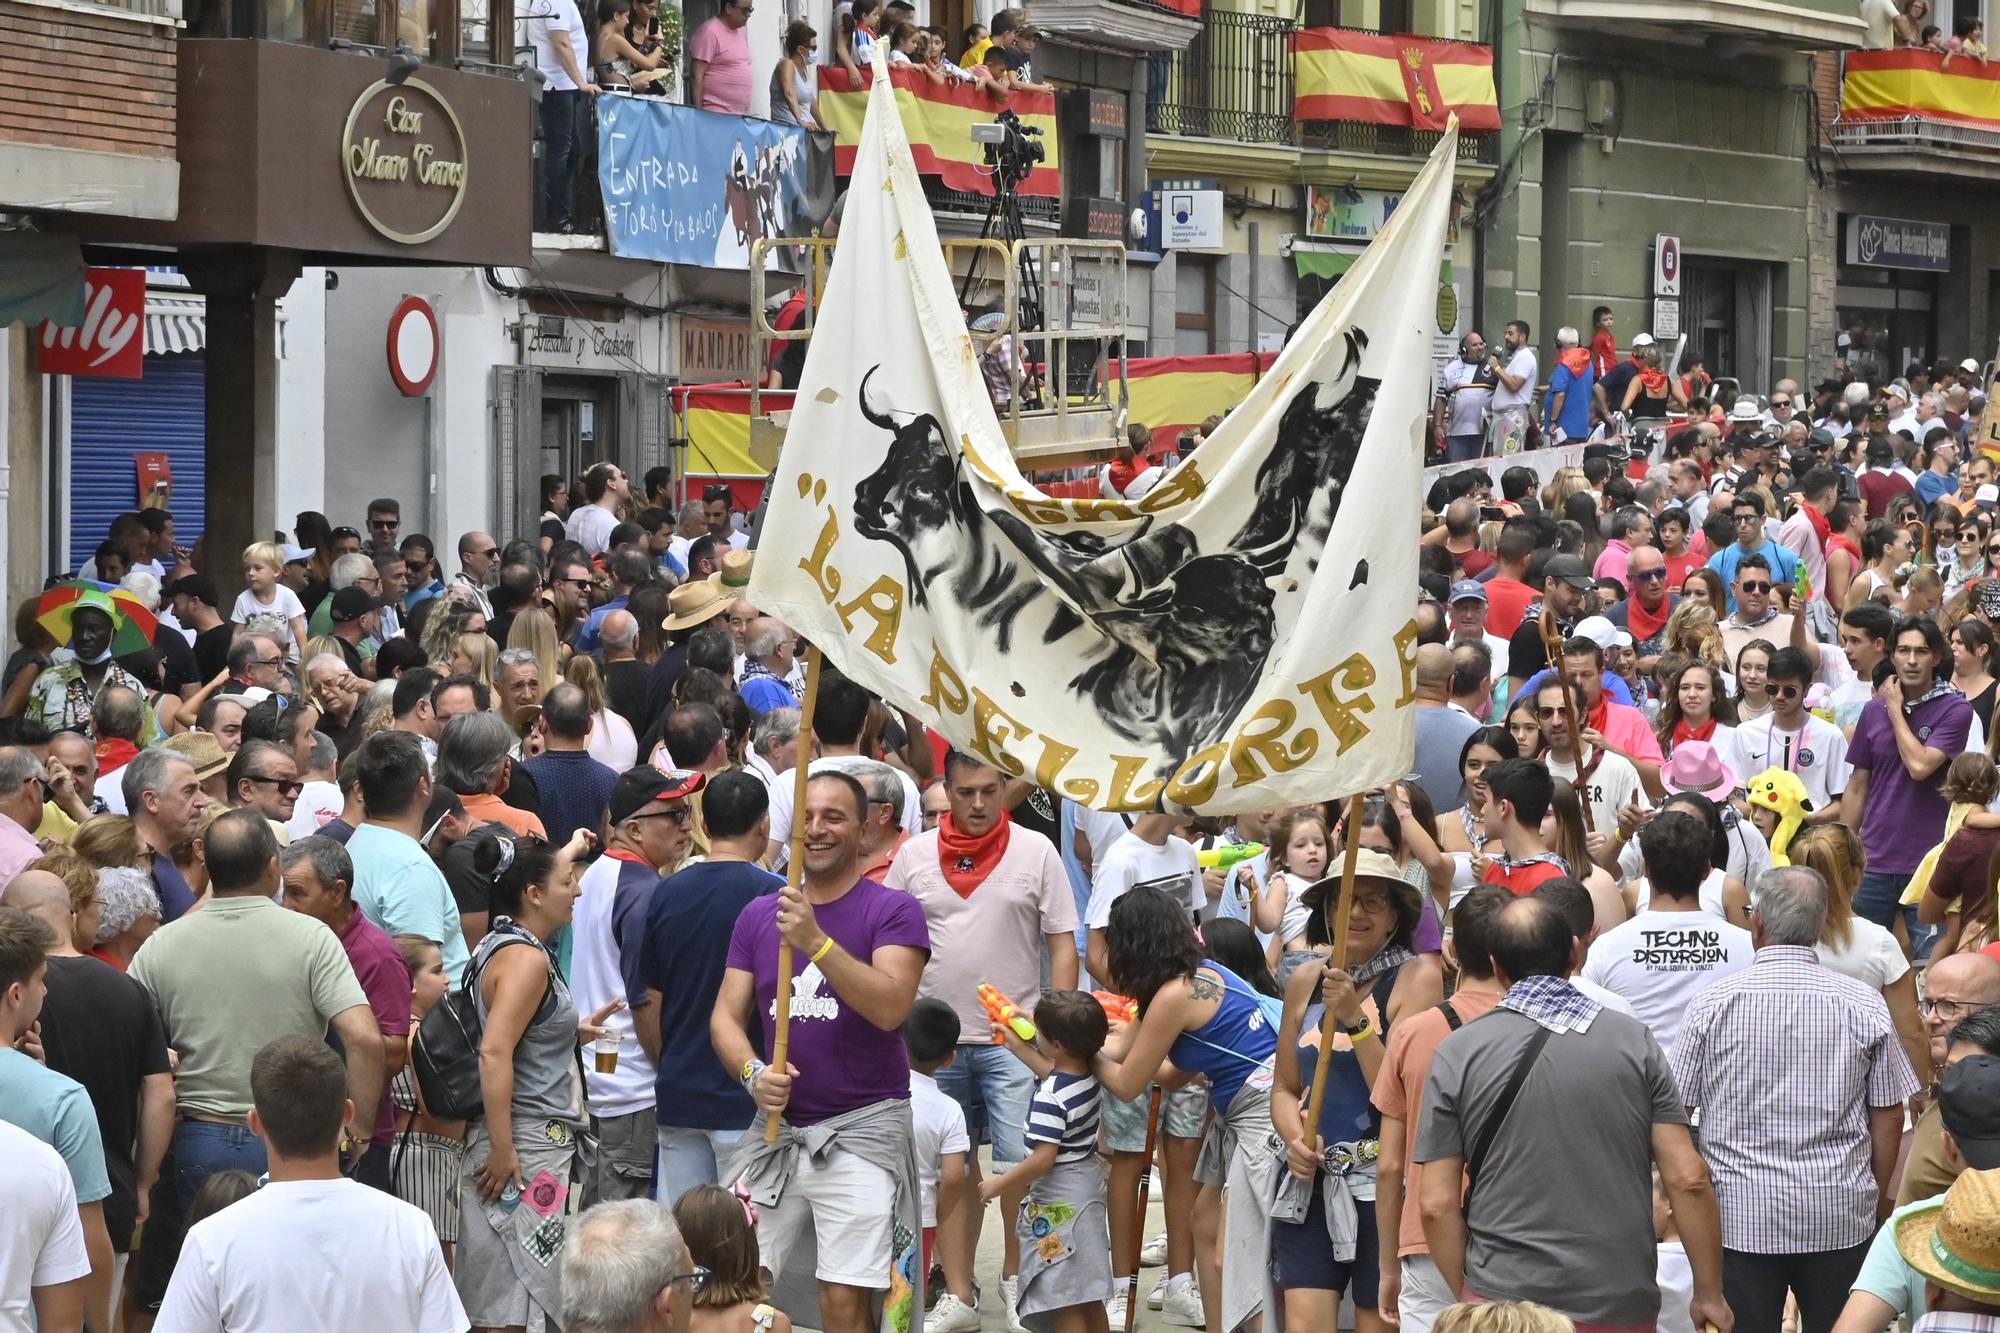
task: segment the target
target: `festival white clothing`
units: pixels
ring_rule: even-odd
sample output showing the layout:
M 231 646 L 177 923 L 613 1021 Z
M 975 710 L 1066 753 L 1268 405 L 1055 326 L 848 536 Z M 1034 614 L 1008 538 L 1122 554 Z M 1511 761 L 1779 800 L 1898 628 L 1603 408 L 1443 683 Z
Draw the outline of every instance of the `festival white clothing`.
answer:
M 72 1181 L 66 1164 L 57 1150 L 12 1124 L 0 1120 L 0 1200 L 4 1200 L 5 1225 L 0 1225 L 0 1333 L 27 1333 L 34 1328 L 32 1289 L 54 1286 L 89 1276 L 91 1269 Z
M 1637 1017 L 1647 1024 L 1663 1050 L 1672 1052 L 1683 1014 L 1696 995 L 1719 980 L 1749 966 L 1754 952 L 1749 932 L 1705 911 L 1647 911 L 1600 935 L 1590 947 L 1583 975 L 1629 1001 Z
M 1529 406 L 1534 395 L 1538 370 L 1536 355 L 1532 349 L 1524 346 L 1512 354 L 1505 365 L 1508 375 L 1522 377 L 1520 389 L 1510 389 L 1505 381 L 1498 382 L 1493 393 L 1492 406 L 1495 411 Z
M 1196 850 L 1192 844 L 1170 834 L 1163 846 L 1156 846 L 1137 836 L 1121 838 L 1103 855 L 1094 857 L 1091 895 L 1086 913 L 1086 924 L 1093 929 L 1105 929 L 1115 901 L 1132 888 L 1150 884 L 1186 901 L 1191 913 L 1200 911 L 1206 902 Z
M 792 823 L 796 776 L 795 769 L 788 769 L 778 777 L 777 783 L 770 788 L 770 838 L 784 848 L 788 846 Z M 913 836 L 923 831 L 921 794 L 911 777 L 902 770 L 892 767 L 905 791 L 901 822 L 905 832 Z M 853 768 L 868 761 L 859 756 L 833 755 L 813 759 L 809 766 L 809 775 L 829 770 L 851 772 Z
M 1799 732 L 1780 729 L 1774 713 L 1737 727 L 1729 750 L 1718 746 L 1718 752 L 1736 775 L 1740 786 L 1768 768 L 1777 767 L 1794 773 L 1806 788 L 1815 811 L 1826 810 L 1846 787 L 1853 771 L 1847 761 L 1848 743 L 1840 728 L 1808 712 Z
M 321 825 L 340 816 L 345 803 L 336 783 L 319 780 L 306 782 L 295 804 L 294 814 L 285 826 L 287 832 L 294 840 L 315 834 Z
M 581 1012 L 590 1013 L 615 999 L 627 998 L 618 941 L 614 937 L 614 909 L 620 907 L 617 894 L 626 869 L 652 871 L 621 856 L 599 855 L 579 877 L 572 921 L 570 994 Z M 617 1070 L 604 1074 L 589 1066 L 586 1081 L 590 1111 L 599 1117 L 614 1117 L 655 1107 L 657 1068 L 638 1040 L 630 1007 L 623 1005 L 605 1019 L 605 1033 L 619 1042 Z M 647 914 L 645 904 L 625 904 L 630 914 L 621 913 L 625 930 L 643 931 Z M 656 1011 L 643 1017 L 657 1024 Z M 656 872 L 651 878 L 655 889 L 659 881 Z
M 1898 981 L 1912 969 L 1901 948 L 1890 931 L 1862 917 L 1852 916 L 1850 938 L 1844 947 L 1836 948 L 1824 942 L 1817 944 L 1815 950 L 1823 964 L 1832 970 L 1878 990 Z
M 1600 753 L 1593 750 L 1585 764 L 1590 770 L 1578 794 L 1588 806 L 1593 829 L 1607 833 L 1616 828 L 1618 811 L 1632 800 L 1642 809 L 1650 807 L 1636 767 L 1621 755 L 1607 751 Z M 1543 764 L 1551 775 L 1577 782 L 1577 768 L 1574 762 L 1558 762 L 1551 756 L 1544 756 Z
M 963 1154 L 971 1149 L 963 1108 L 949 1096 L 941 1091 L 933 1077 L 911 1070 L 911 1104 L 921 1195 L 922 1225 L 928 1228 L 937 1224 L 937 1193 L 943 1156 L 948 1153 Z
M 1728 873 L 1724 867 L 1712 868 L 1699 887 L 1698 898 L 1702 912 L 1727 920 L 1727 913 L 1723 893 Z M 1641 875 L 1632 881 L 1635 895 L 1634 904 L 1635 915 L 1646 912 L 1651 899 L 1650 880 Z
M 578 506 L 571 514 L 566 525 L 566 537 L 582 545 L 589 554 L 596 556 L 608 549 L 610 536 L 617 523 L 615 513 L 602 505 L 592 503 Z
M 417 1207 L 351 1179 L 272 1182 L 189 1229 L 155 1327 L 158 1333 L 298 1333 L 302 1330 L 432 1333 L 460 1333 L 469 1326 L 430 1219 Z

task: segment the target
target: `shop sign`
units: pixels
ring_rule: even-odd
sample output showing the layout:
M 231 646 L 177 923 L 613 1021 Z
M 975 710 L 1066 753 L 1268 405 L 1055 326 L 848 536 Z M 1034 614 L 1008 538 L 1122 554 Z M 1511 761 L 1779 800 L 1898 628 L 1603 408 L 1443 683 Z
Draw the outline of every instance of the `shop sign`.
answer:
M 683 316 L 679 321 L 678 355 L 679 378 L 689 383 L 746 380 L 757 362 L 749 323 L 716 321 Z
M 1863 215 L 1848 215 L 1844 262 L 1854 265 L 1946 273 L 1950 267 L 1950 224 Z
M 1305 235 L 1313 239 L 1371 241 L 1385 225 L 1404 196 L 1399 192 L 1308 184 L 1305 188 L 1306 202 Z M 1448 222 L 1446 244 L 1455 244 L 1458 239 L 1460 204 L 1455 197 Z
M 368 224 L 381 235 L 400 244 L 417 245 L 437 237 L 451 225 L 465 198 L 468 172 L 466 140 L 455 112 L 436 90 L 419 78 L 411 78 L 400 85 L 377 81 L 356 99 L 347 117 L 340 146 L 342 174 L 352 199 Z
M 78 377 L 141 378 L 143 373 L 144 340 L 141 334 L 144 322 L 146 274 L 140 269 L 92 267 L 86 270 L 85 317 L 81 325 L 74 327 L 40 324 L 37 368 L 43 374 L 64 374 Z
M 532 365 L 556 368 L 587 365 L 596 368 L 625 370 L 638 369 L 638 339 L 633 329 L 623 324 L 609 324 L 554 315 L 528 315 L 519 327 L 524 357 Z
M 1158 195 L 1161 224 L 1161 245 L 1167 249 L 1220 249 L 1224 244 L 1223 211 L 1224 191 L 1217 189 L 1162 189 Z

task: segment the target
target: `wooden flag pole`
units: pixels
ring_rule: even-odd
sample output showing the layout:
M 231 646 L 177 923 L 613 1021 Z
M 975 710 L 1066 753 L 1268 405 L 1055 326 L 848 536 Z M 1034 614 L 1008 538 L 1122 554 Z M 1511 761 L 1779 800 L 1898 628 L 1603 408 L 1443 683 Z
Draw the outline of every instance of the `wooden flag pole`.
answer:
M 1357 793 L 1350 798 L 1344 825 L 1344 857 L 1335 918 L 1332 923 L 1332 952 L 1327 965 L 1344 969 L 1359 850 L 1359 830 L 1366 793 Z M 1319 1052 L 1308 1098 L 1301 1110 L 1302 1123 L 1309 1138 L 1324 1095 L 1330 1064 L 1331 1043 L 1338 1026 L 1337 1015 L 1328 1007 L 1322 1016 Z
M 788 842 L 788 886 L 796 891 L 802 888 L 807 793 L 812 745 L 812 727 L 820 681 L 822 659 L 817 645 L 808 645 L 805 670 L 805 691 L 800 707 L 797 754 L 795 762 L 794 803 Z M 781 934 L 776 986 L 773 1043 L 769 1066 L 782 1074 L 787 1068 L 789 1044 L 789 1012 L 792 989 L 793 947 Z M 768 1116 L 764 1141 L 776 1143 L 782 1116 Z

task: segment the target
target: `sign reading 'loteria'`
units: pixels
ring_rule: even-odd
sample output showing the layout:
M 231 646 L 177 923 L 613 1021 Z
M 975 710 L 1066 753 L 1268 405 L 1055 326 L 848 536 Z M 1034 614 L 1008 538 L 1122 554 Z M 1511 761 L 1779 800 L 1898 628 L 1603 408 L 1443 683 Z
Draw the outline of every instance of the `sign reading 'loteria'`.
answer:
M 379 234 L 400 244 L 417 245 L 437 237 L 453 222 L 464 200 L 468 175 L 466 137 L 454 111 L 436 90 L 419 78 L 412 78 L 399 85 L 379 81 L 359 95 L 347 117 L 340 146 L 342 175 L 362 218 Z

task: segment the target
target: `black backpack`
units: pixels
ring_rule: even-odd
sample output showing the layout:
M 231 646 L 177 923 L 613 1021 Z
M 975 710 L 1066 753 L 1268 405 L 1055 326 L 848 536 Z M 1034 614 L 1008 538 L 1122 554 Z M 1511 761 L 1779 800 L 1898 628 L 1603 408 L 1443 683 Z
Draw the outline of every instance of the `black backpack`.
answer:
M 483 1028 L 476 1001 L 481 966 L 508 944 L 500 943 L 467 964 L 461 988 L 433 1006 L 417 1027 L 410 1042 L 410 1065 L 427 1115 L 445 1120 L 477 1120 L 484 1114 L 479 1065 Z M 543 950 L 550 969 L 549 993 L 553 991 L 554 963 Z M 524 934 L 518 937 L 522 943 L 540 944 Z M 553 996 L 545 992 L 543 1006 Z

